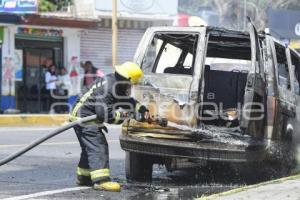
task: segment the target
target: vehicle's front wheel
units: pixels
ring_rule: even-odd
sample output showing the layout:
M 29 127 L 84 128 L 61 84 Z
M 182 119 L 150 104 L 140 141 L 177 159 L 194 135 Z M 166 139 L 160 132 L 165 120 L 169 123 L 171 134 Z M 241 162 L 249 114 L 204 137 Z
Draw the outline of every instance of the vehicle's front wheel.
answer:
M 152 157 L 148 155 L 131 152 L 126 152 L 125 166 L 126 178 L 130 180 L 137 181 L 151 181 L 152 177 L 152 171 L 153 161 Z

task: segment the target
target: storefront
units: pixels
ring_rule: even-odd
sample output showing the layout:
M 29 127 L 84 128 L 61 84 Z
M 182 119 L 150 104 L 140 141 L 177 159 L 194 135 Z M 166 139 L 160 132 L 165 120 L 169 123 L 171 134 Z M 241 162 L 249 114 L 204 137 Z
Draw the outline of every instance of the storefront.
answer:
M 49 113 L 49 109 L 47 106 L 49 98 L 47 91 L 46 92 L 45 74 L 51 65 L 55 65 L 58 77 L 62 68 L 66 68 L 70 82 L 75 83 L 68 88 L 68 92 L 66 96 L 60 96 L 58 102 L 65 104 L 73 101 L 80 92 L 80 82 L 83 75 L 83 71 L 80 66 L 80 38 L 83 30 L 96 27 L 96 23 L 88 21 L 84 23 L 79 23 L 73 19 L 63 20 L 54 18 L 46 19 L 34 17 L 28 19 L 22 24 L 3 24 L 2 66 L 2 87 L 1 110 L 7 113 L 15 112 L 28 113 Z M 76 76 L 70 76 L 70 73 L 76 71 Z
M 111 43 L 111 19 L 107 16 L 100 19 L 80 19 L 72 17 L 65 17 L 31 14 L 22 17 L 17 23 L 3 24 L 2 67 L 2 73 L 1 110 L 7 113 L 12 113 L 16 112 L 25 113 L 49 113 L 48 103 L 49 99 L 48 92 L 45 86 L 45 74 L 49 66 L 53 64 L 56 66 L 56 72 L 60 72 L 63 67 L 66 68 L 69 81 L 67 89 L 67 95 L 63 97 L 57 97 L 56 107 L 61 103 L 71 107 L 81 91 L 84 74 L 84 70 L 81 66 L 80 62 L 91 61 L 95 67 L 99 68 L 106 74 L 112 72 Z M 153 20 L 149 17 L 146 19 L 135 18 L 131 19 L 128 18 L 119 20 L 118 40 L 118 64 L 123 62 L 132 60 L 139 42 L 146 29 L 151 26 L 162 25 L 173 22 L 169 19 L 165 20 L 159 19 Z
M 16 109 L 20 110 L 23 113 L 40 113 L 47 112 L 47 94 L 45 80 L 45 74 L 49 66 L 53 64 L 56 66 L 58 71 L 64 66 L 63 59 L 63 30 L 59 29 L 46 29 L 36 28 L 18 27 L 15 36 L 15 55 L 14 57 L 15 63 L 19 63 L 19 67 L 15 70 L 15 95 Z

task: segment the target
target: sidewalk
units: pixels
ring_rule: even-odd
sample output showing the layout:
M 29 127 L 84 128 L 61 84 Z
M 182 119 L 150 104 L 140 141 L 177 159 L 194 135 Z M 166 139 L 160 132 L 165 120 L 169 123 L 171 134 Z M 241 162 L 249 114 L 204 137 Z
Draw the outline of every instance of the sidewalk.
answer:
M 68 122 L 68 114 L 3 114 L 5 115 L 0 115 L 0 127 L 29 127 L 36 126 L 34 127 L 49 126 L 58 126 L 64 124 L 67 120 Z
M 254 185 L 247 186 L 235 189 L 225 192 L 205 197 L 201 197 L 201 198 L 197 200 L 253 200 L 251 199 L 260 200 L 266 200 L 270 199 L 275 200 L 281 200 L 285 199 L 294 200 L 300 200 L 300 174 L 292 176 L 283 178 L 262 183 Z

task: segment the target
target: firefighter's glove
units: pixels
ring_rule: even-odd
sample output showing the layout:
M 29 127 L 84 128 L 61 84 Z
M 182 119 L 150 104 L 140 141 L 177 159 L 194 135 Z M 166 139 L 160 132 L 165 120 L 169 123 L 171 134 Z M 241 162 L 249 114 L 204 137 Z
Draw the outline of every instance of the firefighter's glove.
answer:
M 127 111 L 123 109 L 120 108 L 118 109 L 114 112 L 113 117 L 114 121 L 111 123 L 117 124 L 121 124 L 125 119 L 129 117 L 129 115 Z
M 129 112 L 121 108 L 120 108 L 115 111 L 114 116 L 118 116 L 119 118 L 125 120 L 123 119 L 128 118 L 129 114 L 127 113 Z
M 140 118 L 139 121 L 149 121 L 150 119 L 150 122 L 152 118 L 150 114 L 148 109 L 143 105 L 142 104 L 138 110 L 139 114 L 140 114 Z
M 143 105 L 141 105 L 138 110 L 139 113 L 143 115 L 144 114 L 148 112 L 149 114 L 149 110 Z
M 99 127 L 99 132 L 103 134 L 107 134 L 108 132 L 108 130 L 106 126 L 102 125 L 103 126 Z

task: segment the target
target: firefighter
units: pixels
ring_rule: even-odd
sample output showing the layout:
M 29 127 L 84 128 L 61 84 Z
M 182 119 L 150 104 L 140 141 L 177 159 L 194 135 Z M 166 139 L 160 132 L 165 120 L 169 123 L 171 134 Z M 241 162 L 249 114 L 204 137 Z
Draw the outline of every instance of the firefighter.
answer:
M 77 169 L 77 185 L 87 185 L 91 186 L 95 189 L 111 191 L 120 191 L 120 185 L 115 182 L 111 182 L 110 175 L 108 149 L 107 141 L 104 134 L 108 130 L 102 123 L 119 124 L 128 116 L 129 111 L 134 111 L 145 119 L 149 119 L 150 117 L 148 109 L 144 106 L 140 104 L 134 99 L 130 97 L 131 84 L 136 84 L 143 75 L 142 71 L 138 65 L 130 62 L 127 62 L 123 64 L 115 67 L 115 72 L 98 79 L 78 99 L 71 113 L 70 120 L 73 121 L 79 118 L 97 114 L 97 123 L 80 125 L 74 127 L 77 136 L 82 150 L 79 163 Z

